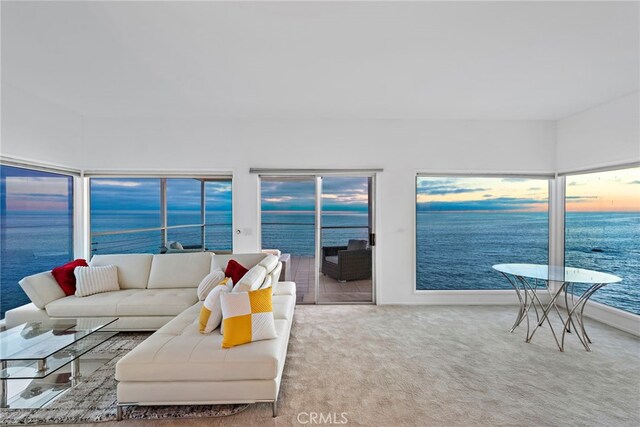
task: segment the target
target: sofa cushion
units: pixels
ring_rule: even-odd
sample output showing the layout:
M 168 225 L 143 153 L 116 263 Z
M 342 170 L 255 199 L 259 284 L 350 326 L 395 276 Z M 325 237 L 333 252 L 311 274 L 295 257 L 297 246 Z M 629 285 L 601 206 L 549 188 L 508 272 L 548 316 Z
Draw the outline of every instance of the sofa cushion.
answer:
M 211 253 L 205 252 L 197 252 L 193 253 L 167 254 L 153 255 L 153 256 L 147 289 L 187 288 L 190 287 L 195 288 L 210 271 L 211 261 Z
M 260 288 L 261 289 L 271 288 L 272 286 L 272 278 L 270 275 L 266 275 L 266 276 Z
M 274 295 L 288 295 L 295 296 L 296 294 L 296 284 L 293 282 L 279 282 L 275 288 L 274 291 Z
M 276 379 L 280 366 L 284 363 L 290 322 L 286 320 L 275 320 L 275 326 L 278 337 L 274 339 L 259 341 L 227 349 L 221 347 L 223 337 L 219 334 L 203 335 L 199 333 L 198 325 L 193 319 L 198 314 L 190 309 L 189 315 L 195 316 L 181 328 L 175 328 L 174 321 L 181 325 L 185 321 L 179 316 L 152 335 L 123 357 L 116 366 L 116 380 L 121 381 L 220 381 Z M 173 328 L 175 333 L 165 333 Z
M 176 288 L 174 289 L 154 289 L 140 290 L 120 301 L 117 307 L 116 314 L 119 316 L 156 316 L 177 315 L 197 302 L 197 297 L 195 289 L 189 288 Z
M 276 266 L 269 274 L 271 277 L 272 281 L 271 286 L 275 289 L 276 285 L 278 284 L 283 266 L 283 262 L 279 262 Z
M 193 305 L 197 300 L 195 289 L 189 288 L 181 288 L 177 289 L 164 289 L 146 290 L 134 289 L 103 293 L 84 297 L 71 296 L 53 301 L 46 306 L 47 314 L 52 317 L 103 317 L 108 316 L 112 317 L 125 316 L 175 316 Z
M 328 262 L 338 265 L 338 256 L 326 256 L 325 259 Z
M 153 258 L 153 254 L 112 254 L 108 255 L 94 255 L 89 264 L 91 266 L 98 266 L 115 265 L 118 270 L 118 281 L 121 289 L 145 289 L 149 280 L 150 271 Z
M 122 291 L 101 293 L 85 297 L 68 296 L 64 298 L 56 300 L 46 305 L 47 314 L 52 317 L 97 317 L 110 316 L 115 317 L 117 313 L 117 306 L 120 301 L 140 291 L 138 290 L 120 290 Z
M 272 254 L 268 254 L 263 260 L 258 263 L 266 269 L 267 273 L 270 273 L 277 265 L 279 261 L 278 257 Z
M 202 300 L 198 302 L 183 311 L 168 323 L 161 328 L 157 330 L 157 333 L 175 335 L 179 335 L 192 324 L 195 324 L 199 331 L 199 314 L 203 304 Z
M 292 320 L 296 301 L 294 296 L 286 295 L 274 295 L 272 300 L 273 306 L 273 313 L 276 320 L 283 320 L 281 319 Z
M 29 298 L 38 309 L 44 309 L 46 305 L 51 302 L 65 297 L 65 294 L 52 275 L 50 271 L 48 271 L 28 276 L 19 281 L 19 284 Z
M 366 240 L 355 239 L 351 239 L 349 240 L 348 241 L 347 250 L 351 251 L 352 250 L 356 250 L 367 249 L 368 245 L 368 241 Z

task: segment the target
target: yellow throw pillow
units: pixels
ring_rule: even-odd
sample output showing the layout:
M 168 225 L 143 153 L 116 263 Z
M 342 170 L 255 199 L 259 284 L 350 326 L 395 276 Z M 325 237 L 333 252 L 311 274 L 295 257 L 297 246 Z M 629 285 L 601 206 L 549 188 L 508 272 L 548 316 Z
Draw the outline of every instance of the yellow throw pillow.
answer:
M 228 348 L 255 341 L 277 338 L 272 302 L 272 292 L 270 288 L 253 291 L 236 293 L 225 293 L 220 295 L 223 319 L 222 324 L 223 335 L 222 348 Z
M 226 278 L 221 281 L 211 290 L 205 299 L 200 311 L 199 320 L 199 332 L 205 334 L 209 334 L 220 325 L 222 318 L 222 314 L 220 297 L 222 294 L 230 292 L 233 287 L 232 282 L 230 278 Z

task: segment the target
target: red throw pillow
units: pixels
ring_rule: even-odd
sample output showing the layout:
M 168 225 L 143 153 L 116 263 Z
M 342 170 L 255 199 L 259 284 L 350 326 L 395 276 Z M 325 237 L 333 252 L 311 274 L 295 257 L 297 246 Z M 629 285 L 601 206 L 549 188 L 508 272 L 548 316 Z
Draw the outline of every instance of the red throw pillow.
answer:
M 249 270 L 240 264 L 236 261 L 232 259 L 228 263 L 225 270 L 225 276 L 232 279 L 234 285 L 238 283 L 240 280 Z
M 63 291 L 67 296 L 75 294 L 76 286 L 76 280 L 74 273 L 75 268 L 79 266 L 88 266 L 88 265 L 85 259 L 76 259 L 76 260 L 52 269 L 51 273 Z

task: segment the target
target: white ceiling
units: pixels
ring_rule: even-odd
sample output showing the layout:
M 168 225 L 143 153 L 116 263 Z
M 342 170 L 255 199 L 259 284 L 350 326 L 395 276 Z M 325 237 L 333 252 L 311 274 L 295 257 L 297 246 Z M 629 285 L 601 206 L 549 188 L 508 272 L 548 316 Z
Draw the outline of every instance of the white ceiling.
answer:
M 559 119 L 639 89 L 639 2 L 541 2 L 321 3 L 101 2 L 2 2 L 2 83 L 18 87 L 86 115 L 145 116 L 200 116 L 282 118 L 440 118 L 463 119 Z

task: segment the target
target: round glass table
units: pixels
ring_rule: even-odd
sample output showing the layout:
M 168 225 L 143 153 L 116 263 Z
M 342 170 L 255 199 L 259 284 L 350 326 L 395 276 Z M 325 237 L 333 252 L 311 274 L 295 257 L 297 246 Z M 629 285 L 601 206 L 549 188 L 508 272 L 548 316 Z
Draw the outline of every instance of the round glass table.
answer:
M 520 306 L 516 320 L 510 331 L 512 332 L 525 320 L 527 328 L 525 341 L 530 342 L 538 328 L 546 322 L 549 326 L 560 351 L 564 351 L 564 343 L 566 334 L 571 332 L 571 327 L 586 350 L 590 351 L 589 343 L 592 343 L 584 327 L 583 314 L 587 301 L 597 290 L 608 284 L 620 282 L 621 278 L 612 274 L 571 267 L 561 267 L 537 264 L 497 264 L 492 268 L 501 273 L 509 282 L 516 292 Z M 558 315 L 562 324 L 562 334 L 559 340 L 548 315 L 553 311 Z M 556 303 L 558 296 L 564 292 L 566 318 L 561 314 L 561 310 Z M 574 284 L 584 284 L 589 286 L 582 294 L 576 295 Z M 549 304 L 544 305 L 539 294 L 540 290 L 546 291 L 550 298 Z M 529 316 L 532 307 L 536 316 L 536 325 L 531 331 Z M 552 281 L 556 286 L 550 287 Z

